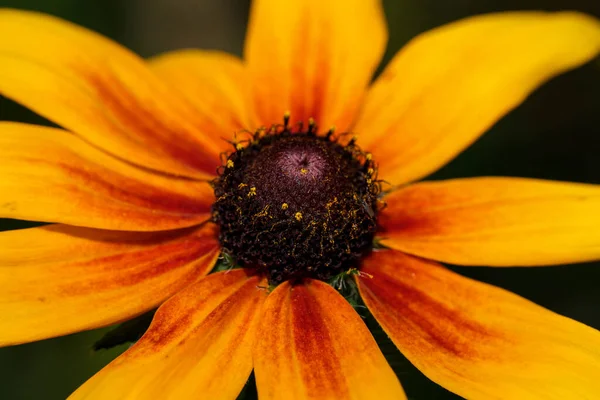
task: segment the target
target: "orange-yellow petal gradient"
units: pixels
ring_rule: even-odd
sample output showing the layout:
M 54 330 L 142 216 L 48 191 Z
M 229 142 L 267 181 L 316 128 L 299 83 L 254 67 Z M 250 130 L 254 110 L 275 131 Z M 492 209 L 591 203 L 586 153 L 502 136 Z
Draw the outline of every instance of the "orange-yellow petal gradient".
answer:
M 402 353 L 430 379 L 462 397 L 471 399 L 596 399 L 600 391 L 600 332 L 568 318 L 563 317 L 505 290 L 460 276 L 433 262 L 426 261 L 391 250 L 376 252 L 364 261 L 361 275 L 357 280 L 362 298 L 371 312 Z
M 0 94 L 20 103 L 41 115 L 78 134 L 95 145 L 132 162 L 157 170 L 200 178 L 215 175 L 215 168 L 219 165 L 218 148 L 208 137 L 204 137 L 201 122 L 196 116 L 196 110 L 163 82 L 137 56 L 100 35 L 51 16 L 31 12 L 2 9 L 0 13 Z
M 150 60 L 150 65 L 154 72 L 185 98 L 195 107 L 198 123 L 202 128 L 202 132 L 224 150 L 232 151 L 234 147 L 225 140 L 232 141 L 236 135 L 239 140 L 249 139 L 246 134 L 240 134 L 242 129 L 253 131 L 259 127 L 251 115 L 248 75 L 244 66 L 239 58 L 220 51 L 183 50 L 166 53 Z
M 63 130 L 16 123 L 0 122 L 0 217 L 63 223 L 105 229 L 145 231 L 171 229 L 194 225 L 210 219 L 210 209 L 214 196 L 208 183 L 181 179 L 157 174 L 143 170 L 110 156 L 85 142 L 76 136 Z
M 406 399 L 404 393 L 396 377 L 361 318 L 345 299 L 330 286 L 320 281 L 309 280 L 302 284 L 293 285 L 288 282 L 281 284 L 271 293 L 266 301 L 254 353 L 255 373 L 260 400 L 277 399 L 320 399 L 359 399 L 363 400 Z
M 421 178 L 433 172 L 453 158 L 493 125 L 496 121 L 522 102 L 530 93 L 547 80 L 594 58 L 600 50 L 600 23 L 595 18 L 578 13 L 509 12 L 472 17 L 428 32 L 417 37 L 398 53 L 371 89 L 358 122 L 352 130 L 359 135 L 361 147 L 373 153 L 379 165 L 380 177 L 394 184 L 400 184 Z
M 385 198 L 387 205 L 379 220 L 382 230 L 379 234 L 384 244 L 395 249 L 427 258 L 455 264 L 497 266 L 528 266 L 562 264 L 600 259 L 600 186 L 596 185 L 558 182 L 529 179 L 487 177 L 418 183 L 396 191 Z
M 43 339 L 108 325 L 125 320 L 156 307 L 179 290 L 195 282 L 212 269 L 218 255 L 219 247 L 214 226 L 207 224 L 202 227 L 183 230 L 151 233 L 107 231 L 61 225 L 54 225 L 0 233 L 0 315 L 0 345 L 10 345 Z
M 262 304 L 267 294 L 263 283 L 257 276 L 248 276 L 244 270 L 234 270 L 210 275 L 175 296 L 159 308 L 149 329 L 140 341 L 89 380 L 72 395 L 68 400 L 117 399 L 124 400 L 185 399 L 235 399 L 247 380 L 252 368 L 252 345 L 255 339 Z
M 305 125 L 310 117 L 314 117 L 323 131 L 335 125 L 340 133 L 348 130 L 362 101 L 367 87 L 384 51 L 387 40 L 387 30 L 380 0 L 255 0 L 252 5 L 244 55 L 253 84 L 253 100 L 260 123 L 268 126 L 274 123 L 281 123 L 284 112 L 291 111 L 291 122 L 304 121 Z

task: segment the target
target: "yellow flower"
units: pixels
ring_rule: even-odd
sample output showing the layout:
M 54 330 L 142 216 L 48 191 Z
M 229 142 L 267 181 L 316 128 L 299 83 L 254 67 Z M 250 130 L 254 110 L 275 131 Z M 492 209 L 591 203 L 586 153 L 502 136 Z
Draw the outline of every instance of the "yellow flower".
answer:
M 547 79 L 593 59 L 600 50 L 600 24 L 592 18 L 578 13 L 514 12 L 470 18 L 418 36 L 399 52 L 372 86 L 370 80 L 386 45 L 386 28 L 379 0 L 258 0 L 253 3 L 244 61 L 218 52 L 188 50 L 167 54 L 146 62 L 97 34 L 45 15 L 11 10 L 0 11 L 0 93 L 62 126 L 65 130 L 0 122 L 0 217 L 54 222 L 47 226 L 0 233 L 0 344 L 11 345 L 113 324 L 161 305 L 149 329 L 140 341 L 78 389 L 71 399 L 235 399 L 253 369 L 260 398 L 405 399 L 400 383 L 357 313 L 333 287 L 324 282 L 335 272 L 353 278 L 363 301 L 402 353 L 433 381 L 466 398 L 596 398 L 600 393 L 600 334 L 595 330 L 553 313 L 504 290 L 464 278 L 437 264 L 535 266 L 600 259 L 600 187 L 516 178 L 481 178 L 415 183 L 449 161 Z M 245 268 L 210 274 L 223 245 Z M 393 184 L 382 207 L 377 201 L 382 179 Z M 372 236 L 385 247 L 369 253 Z M 272 239 L 278 223 L 285 225 L 278 240 Z M 270 226 L 264 239 L 255 227 Z M 231 152 L 225 163 L 219 158 L 223 151 Z M 290 125 L 280 125 L 286 110 Z M 287 199 L 271 205 L 276 196 Z M 347 141 L 347 131 L 358 136 Z

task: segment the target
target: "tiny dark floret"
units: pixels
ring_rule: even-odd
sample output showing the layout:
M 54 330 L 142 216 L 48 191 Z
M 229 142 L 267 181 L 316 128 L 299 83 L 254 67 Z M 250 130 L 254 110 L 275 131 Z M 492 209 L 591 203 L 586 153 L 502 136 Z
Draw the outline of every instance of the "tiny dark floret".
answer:
M 216 199 L 213 209 L 213 219 L 220 227 L 220 240 L 224 252 L 235 259 L 240 266 L 260 268 L 268 275 L 270 283 L 277 284 L 289 279 L 313 278 L 325 280 L 345 270 L 357 267 L 360 258 L 371 250 L 377 222 L 376 217 L 380 188 L 376 178 L 375 166 L 369 155 L 362 152 L 352 140 L 345 146 L 332 138 L 332 132 L 322 136 L 315 134 L 316 128 L 312 120 L 305 131 L 300 124 L 297 130 L 291 130 L 285 119 L 285 125 L 274 125 L 269 129 L 256 131 L 246 143 L 233 143 L 236 150 L 229 155 L 220 170 L 220 175 L 213 183 Z

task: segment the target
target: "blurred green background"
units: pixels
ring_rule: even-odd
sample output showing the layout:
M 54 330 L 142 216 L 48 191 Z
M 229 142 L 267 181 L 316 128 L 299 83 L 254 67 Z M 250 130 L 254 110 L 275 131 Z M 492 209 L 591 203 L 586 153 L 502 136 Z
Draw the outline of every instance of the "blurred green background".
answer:
M 600 184 L 600 61 L 596 61 L 556 79 L 531 96 L 526 103 L 501 121 L 473 146 L 431 178 L 435 179 L 483 175 L 506 175 L 586 182 Z M 87 0 L 0 0 L 0 6 L 38 10 L 56 15 L 97 31 L 146 56 L 182 47 L 214 48 L 241 54 L 249 6 L 249 0 Z M 91 351 L 92 344 L 104 334 L 104 329 L 8 348 L 0 349 L 0 399 L 62 399 L 127 347 L 123 346 L 109 351 Z M 511 290 L 548 308 L 594 327 L 600 329 L 600 262 L 581 265 L 526 269 L 492 268 L 453 268 L 461 273 Z M 600 17 L 600 1 L 594 0 L 385 0 L 385 4 L 391 36 L 386 61 L 414 35 L 439 25 L 467 16 L 486 12 L 523 9 L 564 10 L 571 9 L 584 11 Z M 375 333 L 411 399 L 451 399 L 457 397 L 430 382 L 411 366 L 380 333 Z M 41 118 L 0 97 L 0 119 L 45 123 Z M 0 220 L 0 230 L 32 226 L 16 221 Z

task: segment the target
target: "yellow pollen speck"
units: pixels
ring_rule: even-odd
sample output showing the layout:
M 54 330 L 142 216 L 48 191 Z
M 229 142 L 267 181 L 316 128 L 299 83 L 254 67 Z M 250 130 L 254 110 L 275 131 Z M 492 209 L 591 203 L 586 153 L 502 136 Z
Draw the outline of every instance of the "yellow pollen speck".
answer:
M 287 203 L 283 203 L 281 207 L 283 210 L 287 210 L 288 209 L 288 205 Z
M 232 160 L 227 160 L 226 165 L 227 168 L 233 168 L 234 166 L 234 164 Z
M 366 180 L 367 184 L 371 184 L 372 183 L 372 179 L 368 179 Z
M 374 169 L 373 168 L 369 168 L 367 171 L 368 174 L 371 175 L 374 173 Z
M 298 221 L 301 221 L 303 217 L 301 212 L 297 212 L 295 215 L 295 219 Z
M 261 212 L 260 212 L 256 214 L 255 213 L 255 217 L 263 217 L 268 216 L 268 213 L 269 205 L 266 205 Z
M 237 143 L 235 147 L 237 148 L 235 149 L 239 151 L 242 150 L 244 148 L 242 144 L 241 143 Z
M 257 195 L 256 194 L 256 189 L 255 187 L 251 187 L 249 192 L 247 196 L 249 197 Z
M 372 154 L 370 153 L 366 153 L 365 158 L 366 156 L 366 160 L 370 160 L 368 161 L 372 160 Z
M 244 183 L 241 183 L 238 185 L 238 189 L 241 189 L 247 186 L 248 186 L 248 185 Z
M 301 168 L 300 171 L 302 174 L 307 174 L 308 170 L 304 168 Z
M 290 118 L 291 114 L 290 111 L 285 111 L 284 113 L 284 117 L 286 118 Z

